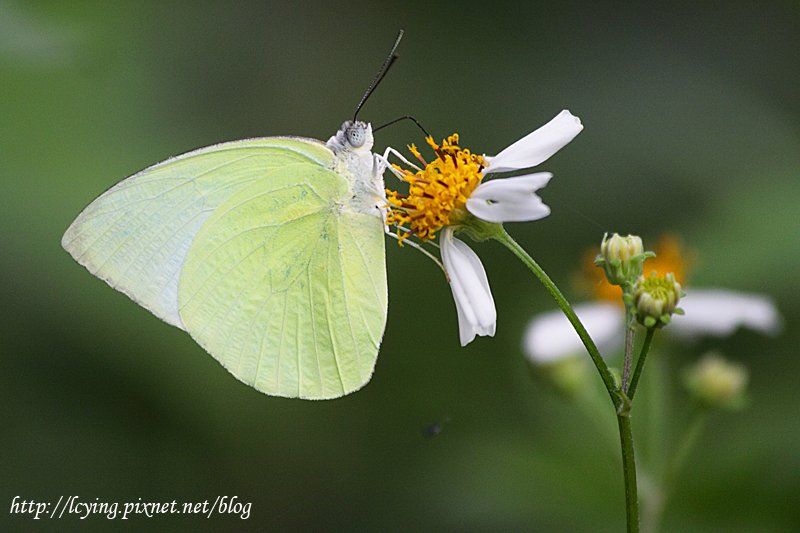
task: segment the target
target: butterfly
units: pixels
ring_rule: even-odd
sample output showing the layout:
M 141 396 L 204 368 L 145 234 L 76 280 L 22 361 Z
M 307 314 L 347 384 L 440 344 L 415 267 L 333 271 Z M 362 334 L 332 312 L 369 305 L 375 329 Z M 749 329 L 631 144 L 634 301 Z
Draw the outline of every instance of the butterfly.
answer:
M 388 301 L 384 243 L 384 159 L 372 153 L 372 126 L 353 117 L 325 143 L 314 139 L 287 136 L 247 139 L 209 146 L 163 161 L 119 182 L 88 205 L 67 229 L 61 244 L 76 261 L 164 321 L 183 330 L 239 380 L 268 395 L 328 400 L 362 388 L 371 379 L 386 322 Z M 389 56 L 357 108 L 356 113 L 394 60 L 401 31 Z

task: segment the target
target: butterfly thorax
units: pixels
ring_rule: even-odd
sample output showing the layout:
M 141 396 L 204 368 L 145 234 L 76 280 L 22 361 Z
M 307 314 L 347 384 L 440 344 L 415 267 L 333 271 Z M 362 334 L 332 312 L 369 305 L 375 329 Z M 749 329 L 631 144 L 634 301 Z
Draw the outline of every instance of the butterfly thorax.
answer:
M 351 187 L 352 195 L 348 201 L 344 202 L 343 209 L 348 209 L 376 216 L 383 217 L 383 212 L 387 203 L 384 190 L 383 173 L 385 166 L 382 159 L 371 151 L 374 142 L 371 125 L 360 121 L 346 121 L 333 137 L 329 139 L 326 146 L 334 152 L 335 158 L 335 171 L 347 177 Z

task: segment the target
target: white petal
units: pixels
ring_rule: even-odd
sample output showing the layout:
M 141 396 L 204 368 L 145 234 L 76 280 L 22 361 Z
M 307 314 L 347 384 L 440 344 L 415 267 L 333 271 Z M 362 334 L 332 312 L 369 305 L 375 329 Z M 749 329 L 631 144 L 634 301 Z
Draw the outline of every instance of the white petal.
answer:
M 679 307 L 685 310 L 685 316 L 673 315 L 670 325 L 665 329 L 679 335 L 688 336 L 726 336 L 732 334 L 738 327 L 743 327 L 771 335 L 777 334 L 782 328 L 782 317 L 771 299 L 763 294 L 737 292 L 724 289 L 695 289 L 689 288 L 685 297 L 680 300 Z
M 477 332 L 471 322 L 467 319 L 466 312 L 459 303 L 459 299 L 455 298 L 459 329 L 459 338 L 461 346 L 465 346 L 474 340 Z
M 535 166 L 546 160 L 571 141 L 583 128 L 579 118 L 574 116 L 568 110 L 564 110 L 546 124 L 506 148 L 494 157 L 486 157 L 488 164 L 487 173 L 501 172 L 527 168 Z
M 571 324 L 560 310 L 537 315 L 529 322 L 523 339 L 523 349 L 526 355 L 534 364 L 545 364 L 552 363 L 565 358 L 585 353 L 585 348 Z M 599 302 L 588 302 L 574 305 L 573 309 L 602 353 L 621 348 L 624 340 L 624 311 L 622 307 L 613 303 Z
M 476 335 L 494 335 L 496 324 L 496 311 L 485 271 L 478 257 L 465 243 L 454 237 L 452 228 L 447 228 L 442 232 L 441 245 L 441 254 L 443 263 L 450 279 L 450 284 L 457 310 L 461 345 L 464 346 L 473 340 Z
M 546 185 L 552 177 L 551 173 L 545 172 L 509 178 L 492 180 L 481 183 L 473 192 L 466 203 L 466 207 L 472 214 L 485 221 L 499 223 L 506 222 L 538 220 L 549 215 L 550 210 L 534 192 Z

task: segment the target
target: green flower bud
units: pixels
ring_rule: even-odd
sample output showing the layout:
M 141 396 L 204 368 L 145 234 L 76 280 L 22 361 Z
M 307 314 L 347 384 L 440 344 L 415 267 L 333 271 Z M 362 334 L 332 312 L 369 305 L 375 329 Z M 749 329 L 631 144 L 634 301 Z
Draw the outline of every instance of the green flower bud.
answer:
M 586 358 L 581 356 L 574 356 L 559 359 L 555 361 L 544 363 L 537 363 L 529 360 L 529 367 L 533 376 L 553 388 L 556 392 L 569 398 L 576 396 L 581 390 L 585 390 L 591 380 L 591 369 Z
M 640 276 L 634 285 L 633 298 L 637 320 L 647 328 L 662 327 L 669 323 L 672 313 L 682 314 L 682 310 L 676 308 L 682 294 L 681 285 L 674 279 L 674 275 L 670 273 L 663 277 L 657 276 L 654 271 L 649 277 Z
M 706 407 L 735 409 L 743 407 L 746 402 L 745 392 L 749 377 L 748 369 L 743 365 L 731 362 L 722 357 L 719 353 L 711 352 L 687 370 L 684 376 L 684 384 L 692 396 Z
M 595 264 L 604 269 L 606 277 L 611 284 L 620 286 L 632 283 L 642 274 L 642 266 L 645 259 L 653 254 L 649 252 L 644 252 L 642 240 L 639 236 L 631 235 L 623 237 L 615 233 L 609 238 L 606 233 L 601 244 L 601 254 L 595 259 Z

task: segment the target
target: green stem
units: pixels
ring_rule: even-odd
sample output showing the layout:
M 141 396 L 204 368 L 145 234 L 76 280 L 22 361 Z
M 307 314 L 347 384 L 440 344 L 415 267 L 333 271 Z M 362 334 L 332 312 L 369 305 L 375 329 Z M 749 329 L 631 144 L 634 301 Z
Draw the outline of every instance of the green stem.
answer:
M 623 365 L 622 385 L 621 386 L 623 391 L 627 394 L 631 368 L 634 343 L 635 331 L 630 312 L 626 311 L 626 317 L 625 339 Z
M 636 367 L 633 374 L 628 391 L 627 392 L 629 399 L 632 401 L 637 387 L 640 376 L 642 372 L 647 355 L 655 332 L 655 328 L 647 328 L 647 331 L 644 342 L 637 360 Z
M 638 533 L 639 529 L 639 506 L 637 490 L 636 468 L 634 454 L 633 438 L 632 436 L 630 416 L 627 414 L 618 414 L 617 418 L 619 430 L 625 487 L 626 505 L 627 533 Z
M 639 506 L 633 441 L 630 418 L 630 402 L 625 393 L 619 388 L 595 344 L 567 300 L 555 284 L 539 265 L 530 256 L 501 226 L 495 226 L 499 228 L 490 235 L 505 246 L 521 260 L 540 281 L 553 298 L 573 327 L 583 343 L 597 370 L 616 410 L 619 430 L 625 488 L 627 528 L 628 533 L 639 533 Z
M 526 265 L 545 287 L 572 325 L 586 348 L 593 362 L 597 369 L 615 408 L 619 406 L 621 402 L 614 379 L 599 351 L 583 325 L 564 296 L 552 280 L 527 252 L 503 229 L 494 234 L 495 239 L 505 246 L 513 253 Z
M 692 419 L 679 440 L 677 449 L 668 466 L 663 478 L 662 484 L 654 502 L 649 505 L 650 509 L 646 508 L 644 517 L 646 531 L 654 532 L 658 530 L 665 510 L 674 488 L 674 484 L 677 477 L 683 469 L 690 454 L 702 433 L 706 422 L 707 412 L 700 407 L 694 414 Z
M 695 413 L 690 423 L 684 432 L 679 442 L 679 445 L 671 461 L 668 466 L 663 483 L 665 495 L 669 495 L 672 490 L 674 481 L 677 476 L 683 468 L 689 456 L 691 451 L 695 446 L 704 428 L 708 411 L 702 408 L 698 408 Z

